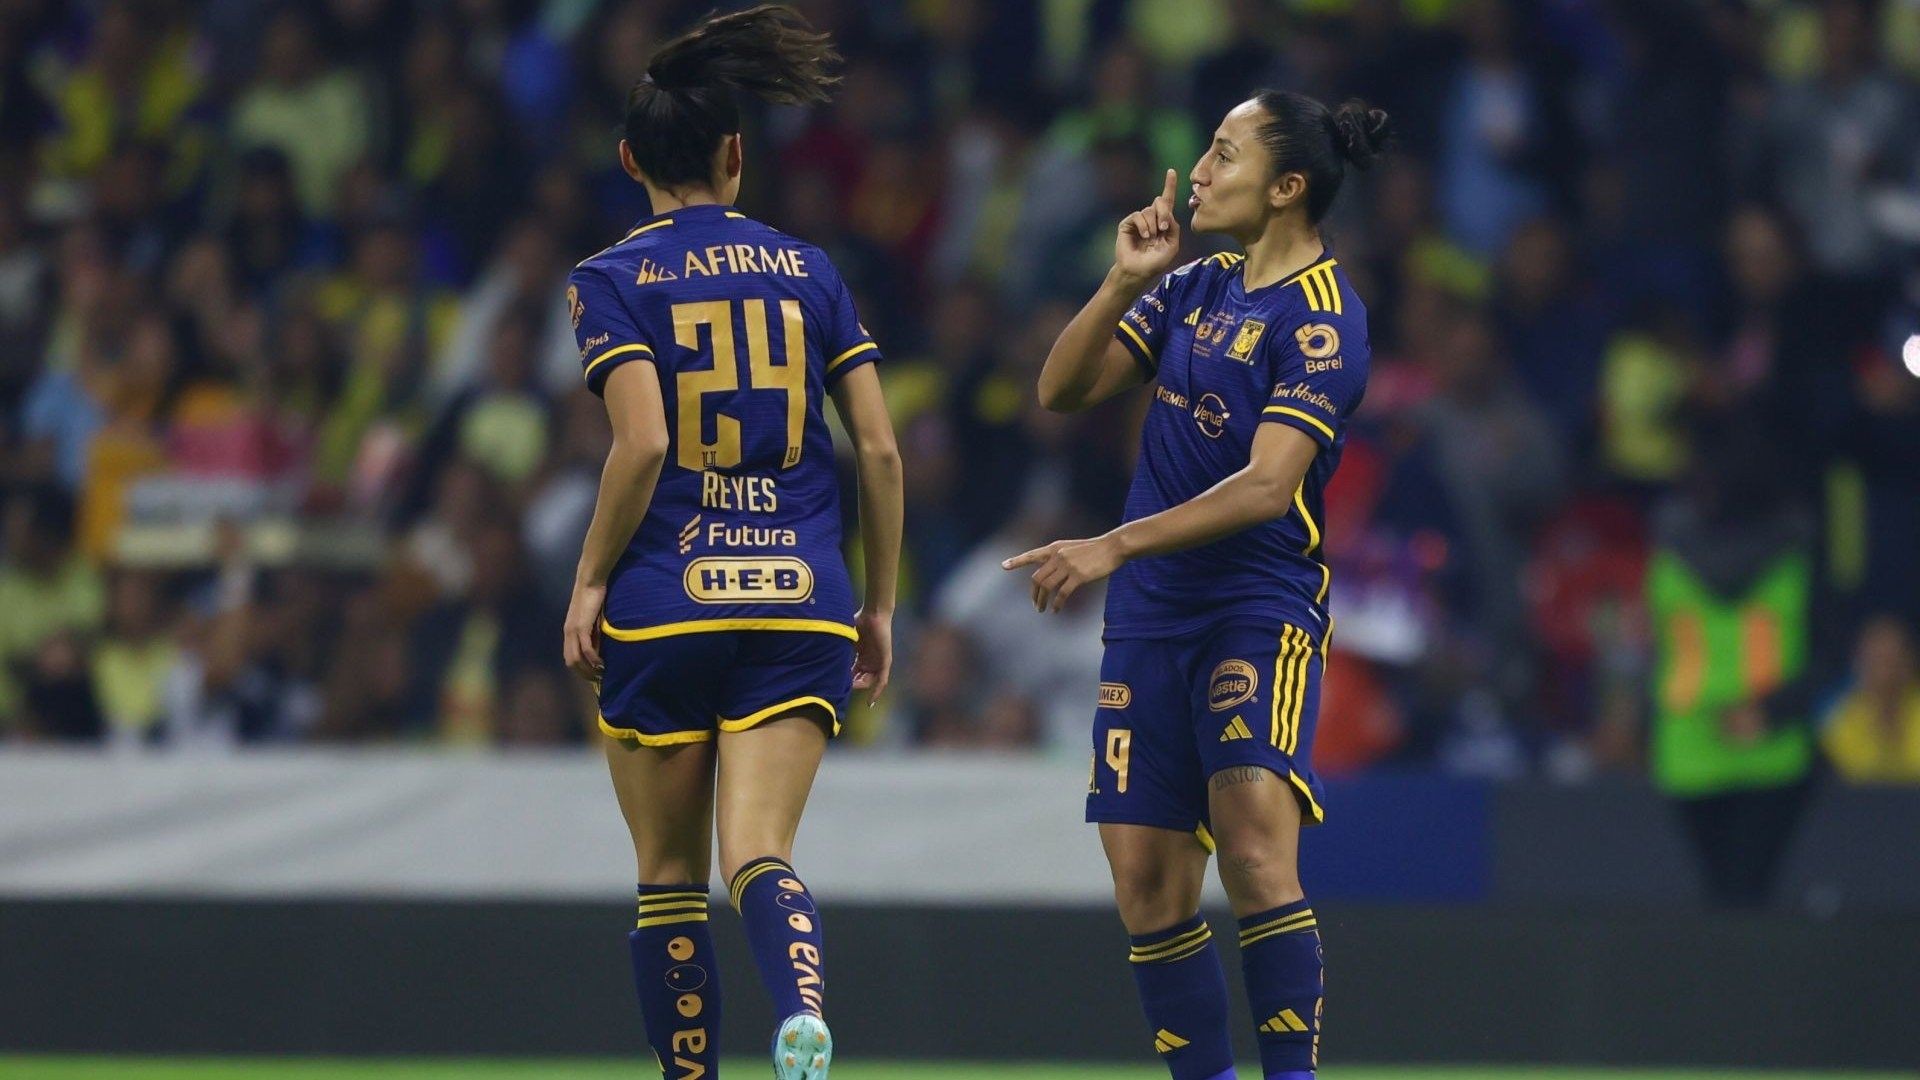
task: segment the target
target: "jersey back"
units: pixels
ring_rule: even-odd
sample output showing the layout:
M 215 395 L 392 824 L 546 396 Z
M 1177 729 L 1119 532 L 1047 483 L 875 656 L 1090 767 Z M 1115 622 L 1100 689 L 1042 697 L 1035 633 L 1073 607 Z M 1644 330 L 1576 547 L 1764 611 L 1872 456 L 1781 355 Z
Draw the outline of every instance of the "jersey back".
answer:
M 841 554 L 841 516 L 832 440 L 823 412 L 827 392 L 851 370 L 879 359 L 879 349 L 860 325 L 845 284 L 820 250 L 721 205 L 688 207 L 642 221 L 618 243 L 579 264 L 570 277 L 568 296 L 587 386 L 602 395 L 613 372 L 626 363 L 649 361 L 658 379 L 668 433 L 668 454 L 647 512 L 611 575 L 605 622 L 624 637 L 726 629 L 817 629 L 849 636 L 856 602 Z
M 1168 637 L 1194 633 L 1234 619 L 1260 618 L 1325 633 L 1331 581 L 1323 553 L 1323 493 L 1339 462 L 1348 421 L 1364 394 L 1370 358 L 1365 309 L 1335 259 L 1325 258 L 1291 278 L 1250 291 L 1245 288 L 1241 256 L 1223 252 L 1169 272 L 1126 313 L 1114 334 L 1149 374 L 1154 396 L 1143 427 L 1141 451 L 1123 517 L 1130 522 L 1188 501 L 1248 465 L 1255 434 L 1263 423 L 1280 423 L 1301 431 L 1320 447 L 1286 514 L 1206 545 L 1129 562 L 1114 575 L 1107 595 L 1106 636 L 1110 639 Z

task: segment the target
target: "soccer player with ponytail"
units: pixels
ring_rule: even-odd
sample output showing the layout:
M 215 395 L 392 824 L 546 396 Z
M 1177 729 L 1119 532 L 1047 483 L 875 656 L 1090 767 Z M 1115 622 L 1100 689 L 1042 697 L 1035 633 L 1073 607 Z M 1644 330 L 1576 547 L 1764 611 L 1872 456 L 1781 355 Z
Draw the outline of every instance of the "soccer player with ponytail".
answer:
M 1077 588 L 1109 575 L 1102 682 L 1093 733 L 1094 770 L 1086 817 L 1099 825 L 1152 1042 L 1176 1080 L 1232 1080 L 1225 979 L 1198 904 L 1210 849 L 1239 925 L 1242 964 L 1266 1080 L 1308 1080 L 1317 1066 L 1324 983 L 1318 926 L 1296 872 L 1299 829 L 1324 820 L 1321 786 L 1308 765 L 1330 630 L 1322 495 L 1339 461 L 1347 423 L 1365 391 L 1370 351 L 1365 310 L 1319 230 L 1350 167 L 1366 168 L 1387 141 L 1387 114 L 1352 101 L 1334 110 L 1300 93 L 1265 91 L 1231 110 L 1190 175 L 1193 230 L 1228 235 L 1242 248 L 1171 268 L 1181 248 L 1172 169 L 1159 199 L 1120 222 L 1113 266 L 1101 288 L 1056 340 L 1038 381 L 1041 402 L 1056 411 L 1080 410 L 1137 385 L 1155 384 L 1123 525 L 1098 538 L 1058 541 L 1007 560 L 1008 569 L 1031 567 L 1035 608 L 1056 611 Z
M 614 434 L 565 623 L 566 663 L 597 687 L 607 758 L 638 861 L 638 919 L 628 944 L 646 1032 L 667 1080 L 717 1076 L 722 993 L 707 919 L 712 836 L 718 827 L 720 864 L 760 974 L 780 1019 L 771 1044 L 777 1080 L 826 1080 L 832 1056 L 820 911 L 792 861 L 792 847 L 815 774 L 854 689 L 879 694 L 888 682 L 903 503 L 900 459 L 874 367 L 881 353 L 856 316 L 848 288 L 821 250 L 734 211 L 743 165 L 739 95 L 796 105 L 826 101 L 837 56 L 826 38 L 790 9 L 771 5 L 713 18 L 661 48 L 629 95 L 619 157 L 627 174 L 646 188 L 654 214 L 572 272 L 568 292 L 587 387 L 604 398 Z M 841 506 L 824 403 L 830 396 L 851 437 L 857 469 L 865 586 L 858 603 L 841 552 Z

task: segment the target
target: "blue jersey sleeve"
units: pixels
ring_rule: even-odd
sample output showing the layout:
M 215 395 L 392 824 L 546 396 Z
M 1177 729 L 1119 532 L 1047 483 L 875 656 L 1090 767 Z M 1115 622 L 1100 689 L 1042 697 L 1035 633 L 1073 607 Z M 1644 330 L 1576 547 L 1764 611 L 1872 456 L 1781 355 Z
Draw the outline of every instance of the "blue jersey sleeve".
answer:
M 850 290 L 835 272 L 829 302 L 831 310 L 824 332 L 823 353 L 826 358 L 824 382 L 829 387 L 848 372 L 858 367 L 882 359 L 879 348 L 858 318 Z
M 567 298 L 587 386 L 595 395 L 603 395 L 606 382 L 613 369 L 632 360 L 654 360 L 653 350 L 605 272 L 596 268 L 581 266 L 570 275 Z
M 1114 332 L 1115 338 L 1121 342 L 1140 365 L 1150 380 L 1157 374 L 1160 354 L 1167 334 L 1171 295 L 1176 286 L 1176 278 L 1186 273 L 1194 263 L 1164 275 L 1151 289 L 1139 297 L 1123 315 Z
M 1364 325 L 1326 312 L 1314 312 L 1294 328 L 1267 344 L 1266 354 L 1273 380 L 1273 390 L 1262 416 L 1263 422 L 1282 423 L 1302 431 L 1323 448 L 1331 446 L 1360 402 L 1365 389 L 1369 357 Z

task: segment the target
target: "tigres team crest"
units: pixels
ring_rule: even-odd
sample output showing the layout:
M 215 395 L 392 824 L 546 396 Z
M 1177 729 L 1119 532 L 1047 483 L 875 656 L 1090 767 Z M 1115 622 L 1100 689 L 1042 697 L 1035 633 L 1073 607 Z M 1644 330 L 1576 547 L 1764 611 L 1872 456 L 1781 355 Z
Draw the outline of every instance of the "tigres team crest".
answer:
M 1250 362 L 1252 352 L 1260 340 L 1265 330 L 1265 322 L 1248 318 L 1240 326 L 1227 354 L 1230 359 L 1246 362 Z
M 1229 659 L 1216 666 L 1210 678 L 1209 693 L 1209 706 L 1212 711 L 1223 712 L 1233 708 L 1251 699 L 1257 691 L 1259 678 L 1258 671 L 1251 663 L 1236 659 Z
M 580 299 L 578 287 L 570 284 L 567 289 L 566 296 L 573 328 L 578 329 L 584 313 L 585 305 Z

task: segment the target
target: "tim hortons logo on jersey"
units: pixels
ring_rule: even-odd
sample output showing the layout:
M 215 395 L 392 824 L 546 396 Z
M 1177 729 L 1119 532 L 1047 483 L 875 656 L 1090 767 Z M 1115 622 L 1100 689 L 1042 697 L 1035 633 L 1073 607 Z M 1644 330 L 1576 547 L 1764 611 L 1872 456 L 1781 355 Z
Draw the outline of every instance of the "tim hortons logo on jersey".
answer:
M 788 556 L 728 557 L 709 556 L 691 560 L 683 573 L 683 584 L 686 594 L 698 603 L 800 603 L 810 599 L 814 589 L 814 576 L 808 564 L 797 558 Z
M 1229 659 L 1216 666 L 1211 676 L 1209 690 L 1209 706 L 1212 711 L 1219 712 L 1231 709 L 1251 699 L 1257 690 L 1259 678 L 1257 669 L 1250 663 L 1236 659 Z
M 1264 322 L 1248 318 L 1242 322 L 1227 354 L 1230 359 L 1250 363 L 1252 351 L 1257 345 L 1266 327 Z
M 1287 400 L 1300 402 L 1311 405 L 1330 415 L 1337 415 L 1338 411 L 1331 399 L 1325 395 L 1312 390 L 1306 383 L 1297 383 L 1290 385 L 1283 383 L 1276 386 L 1273 398 L 1277 400 Z

